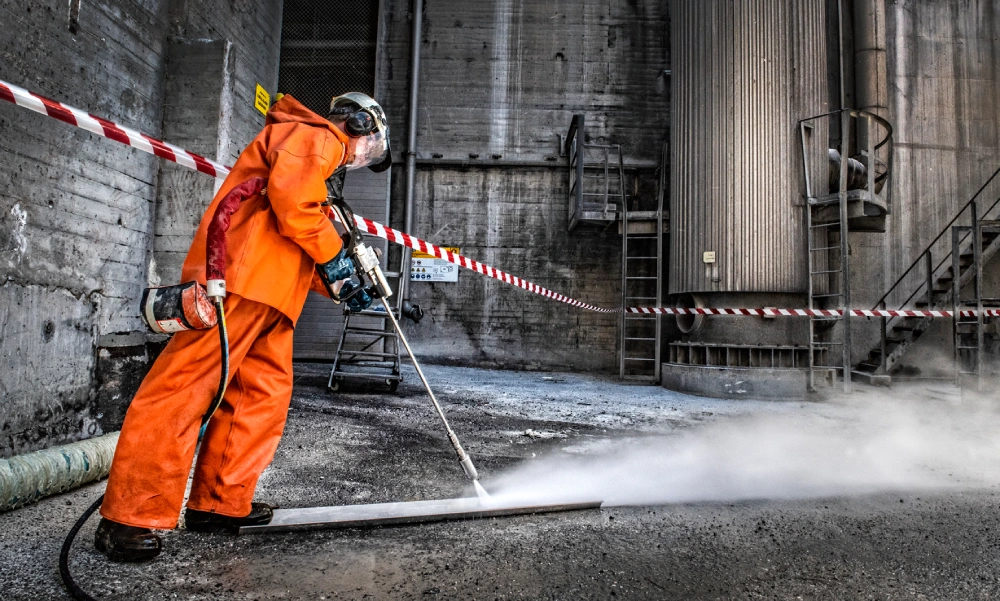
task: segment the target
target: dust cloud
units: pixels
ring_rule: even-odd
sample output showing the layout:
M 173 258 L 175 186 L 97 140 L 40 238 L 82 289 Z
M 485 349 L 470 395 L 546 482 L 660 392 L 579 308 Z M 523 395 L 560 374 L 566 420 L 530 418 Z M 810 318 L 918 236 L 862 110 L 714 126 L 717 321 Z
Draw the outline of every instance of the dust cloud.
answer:
M 912 392 L 892 396 L 861 393 L 830 402 L 787 405 L 774 414 L 730 417 L 665 433 L 597 445 L 581 455 L 556 451 L 489 481 L 494 504 L 536 504 L 604 500 L 606 505 L 649 505 L 704 501 L 730 501 L 760 499 L 794 499 L 865 494 L 890 491 L 982 487 L 1000 484 L 1000 403 L 993 399 L 971 400 Z

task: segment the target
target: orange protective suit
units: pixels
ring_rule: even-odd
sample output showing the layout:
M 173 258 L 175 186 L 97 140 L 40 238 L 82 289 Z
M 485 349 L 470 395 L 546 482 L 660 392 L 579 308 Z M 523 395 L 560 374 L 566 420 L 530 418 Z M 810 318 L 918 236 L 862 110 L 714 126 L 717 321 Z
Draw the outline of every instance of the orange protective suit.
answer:
M 258 476 L 271 461 L 283 429 L 292 389 L 292 332 L 310 288 L 316 288 L 315 262 L 328 262 L 341 250 L 342 242 L 322 204 L 326 197 L 325 181 L 344 160 L 348 137 L 332 124 L 286 95 L 269 110 L 263 131 L 244 150 L 205 213 L 182 268 L 182 281 L 205 281 L 207 227 L 219 202 L 235 186 L 256 175 L 267 179 L 267 193 L 247 199 L 233 217 L 228 231 L 226 315 L 231 346 L 231 381 L 222 404 L 211 421 L 202 442 L 188 504 L 189 508 L 236 517 L 248 515 Z M 200 420 L 214 397 L 221 371 L 218 330 L 177 332 L 154 364 L 129 407 L 115 453 L 101 514 L 110 520 L 132 526 L 164 529 L 175 528 L 197 442 Z

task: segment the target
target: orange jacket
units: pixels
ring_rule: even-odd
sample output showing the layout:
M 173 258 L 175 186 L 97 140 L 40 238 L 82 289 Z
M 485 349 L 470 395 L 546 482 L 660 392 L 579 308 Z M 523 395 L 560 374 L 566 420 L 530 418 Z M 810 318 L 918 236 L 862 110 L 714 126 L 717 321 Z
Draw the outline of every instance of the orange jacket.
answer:
M 314 113 L 286 94 L 268 111 L 264 129 L 243 151 L 203 216 L 182 268 L 182 281 L 206 282 L 206 245 L 208 226 L 220 201 L 233 188 L 251 177 L 259 176 L 268 180 L 266 196 L 257 195 L 246 200 L 232 217 L 228 232 L 226 281 L 228 290 L 243 297 L 278 309 L 295 324 L 315 276 L 315 263 L 330 261 L 342 249 L 342 242 L 322 203 L 327 197 L 325 181 L 344 161 L 348 136 L 327 120 Z

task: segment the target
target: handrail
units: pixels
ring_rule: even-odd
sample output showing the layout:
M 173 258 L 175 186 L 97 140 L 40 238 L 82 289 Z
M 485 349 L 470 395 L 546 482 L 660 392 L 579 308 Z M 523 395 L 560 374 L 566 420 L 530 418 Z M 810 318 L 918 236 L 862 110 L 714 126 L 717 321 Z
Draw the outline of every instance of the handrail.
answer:
M 890 122 L 884 118 L 871 112 L 859 109 L 844 108 L 799 120 L 798 125 L 819 119 L 831 117 L 846 112 L 850 113 L 854 117 L 868 116 L 887 131 L 884 137 L 872 147 L 872 151 L 877 151 L 892 141 L 894 131 Z M 890 177 L 894 148 L 894 144 L 888 148 L 888 158 L 887 163 L 889 167 L 886 172 L 878 176 L 874 177 L 874 182 L 878 183 L 883 181 Z M 875 166 L 873 161 L 869 168 L 874 169 Z
M 909 267 L 874 305 L 873 310 L 879 308 L 882 304 L 921 261 L 922 257 L 931 250 L 934 245 L 947 233 L 949 229 L 976 200 L 1000 173 L 999 167 L 982 186 L 942 229 L 939 233 L 917 257 Z M 923 284 L 920 285 L 899 307 L 904 306 L 913 299 Z M 947 262 L 952 253 L 949 253 L 931 272 L 935 272 Z M 984 217 L 1000 203 L 1000 197 L 983 213 Z M 930 303 L 932 293 L 928 293 L 928 300 Z M 957 278 L 960 274 L 952 274 Z
M 819 115 L 800 119 L 799 123 L 811 121 L 839 114 L 845 112 L 849 112 L 854 116 L 868 115 L 872 118 L 881 126 L 885 128 L 887 132 L 886 137 L 874 146 L 874 150 L 877 150 L 889 142 L 894 131 L 889 121 L 882 117 L 870 112 L 858 109 L 852 109 L 846 108 L 833 111 Z

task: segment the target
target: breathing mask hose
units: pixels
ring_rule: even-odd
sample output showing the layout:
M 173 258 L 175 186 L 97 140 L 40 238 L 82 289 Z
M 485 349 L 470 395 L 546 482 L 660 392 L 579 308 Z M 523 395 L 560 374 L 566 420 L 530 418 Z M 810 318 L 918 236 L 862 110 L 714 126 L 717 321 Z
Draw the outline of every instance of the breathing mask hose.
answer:
M 231 214 L 248 198 L 263 191 L 266 181 L 261 178 L 253 178 L 238 186 L 225 197 L 217 210 L 209 230 L 209 242 L 207 250 L 209 293 L 216 309 L 221 351 L 221 370 L 220 381 L 215 397 L 201 420 L 198 441 L 202 439 L 212 416 L 221 404 L 227 389 L 230 371 L 230 351 L 223 299 L 225 294 L 225 232 L 228 228 Z M 97 601 L 78 586 L 69 569 L 69 554 L 73 541 L 84 524 L 101 506 L 105 496 L 103 494 L 87 508 L 70 529 L 61 548 L 58 562 L 60 575 L 71 596 L 78 601 Z M 221 277 L 218 266 L 221 262 Z
M 99 509 L 104 499 L 105 494 L 103 494 L 90 505 L 75 523 L 67 535 L 62 546 L 59 557 L 59 571 L 64 584 L 73 598 L 79 601 L 98 601 L 79 587 L 73 578 L 69 570 L 68 564 L 69 554 L 73 541 L 79 531 L 92 514 Z

